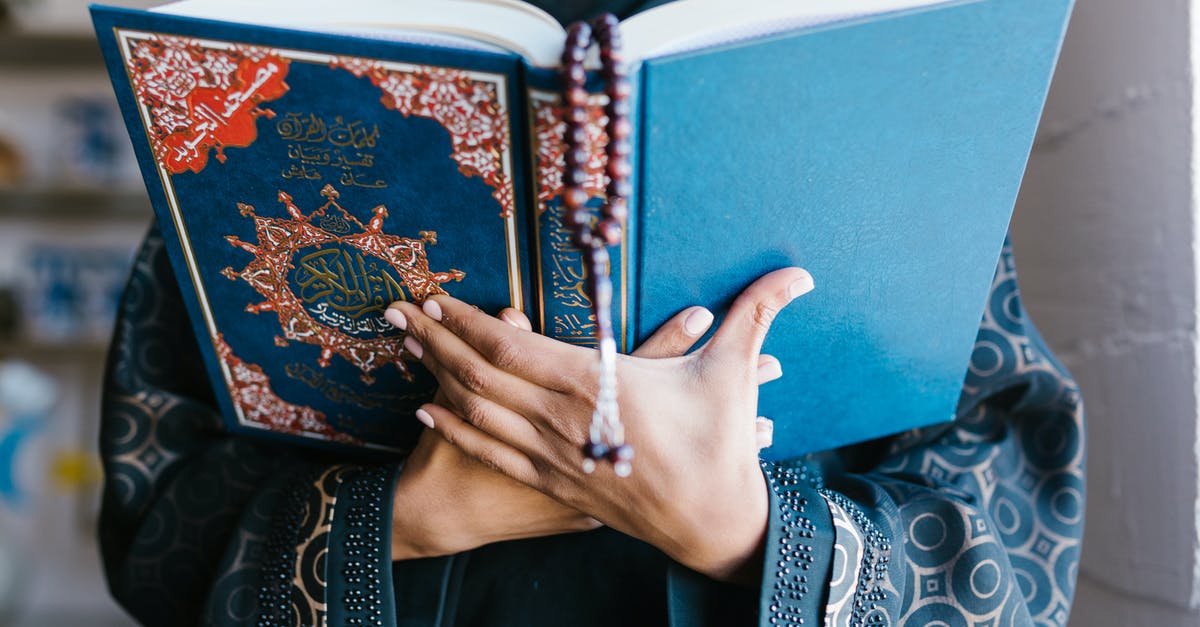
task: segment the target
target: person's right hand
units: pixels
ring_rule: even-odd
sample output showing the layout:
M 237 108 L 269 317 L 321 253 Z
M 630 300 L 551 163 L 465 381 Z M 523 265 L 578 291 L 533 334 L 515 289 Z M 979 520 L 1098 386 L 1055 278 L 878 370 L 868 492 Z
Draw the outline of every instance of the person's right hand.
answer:
M 483 465 L 446 441 L 435 430 L 426 429 L 402 469 L 394 490 L 392 560 L 398 560 L 454 554 L 496 542 L 589 530 L 601 526 L 597 521 L 533 489 Z M 649 358 L 670 358 L 685 354 L 711 326 L 714 316 L 702 307 L 691 307 L 681 312 L 657 330 L 633 355 Z M 781 377 L 779 361 L 765 354 L 759 361 L 759 384 Z M 519 328 L 530 330 L 529 318 L 515 309 L 505 309 L 498 317 Z M 759 448 L 771 445 L 771 424 L 769 420 L 758 418 Z M 446 398 L 439 393 L 434 402 L 446 404 Z

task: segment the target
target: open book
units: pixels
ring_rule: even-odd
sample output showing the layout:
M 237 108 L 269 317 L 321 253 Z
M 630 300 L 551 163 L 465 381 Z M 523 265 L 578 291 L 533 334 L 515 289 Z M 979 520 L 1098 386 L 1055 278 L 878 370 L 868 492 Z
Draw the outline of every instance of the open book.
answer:
M 541 9 L 518 0 L 352 0 L 334 3 L 323 0 L 182 0 L 154 9 L 166 14 L 323 32 L 335 32 L 478 50 L 500 49 L 514 52 L 536 67 L 557 67 L 566 33 L 563 25 Z M 632 62 L 747 40 L 843 20 L 933 5 L 964 2 L 969 0 L 752 0 L 733 2 L 726 0 L 677 0 L 634 15 L 621 23 L 626 60 Z
M 419 424 L 408 415 L 431 396 L 435 382 L 402 348 L 402 334 L 382 320 L 387 303 L 447 291 L 489 311 L 509 305 L 527 311 L 540 333 L 586 346 L 593 331 L 582 257 L 570 244 L 559 196 L 563 166 L 557 66 L 564 27 L 532 6 L 513 0 L 185 0 L 146 12 L 93 6 L 97 34 L 224 414 L 231 428 L 325 445 L 401 450 L 414 443 Z M 979 321 L 1062 38 L 1072 0 L 679 0 L 630 17 L 621 26 L 633 85 L 634 191 L 628 228 L 612 257 L 615 327 L 622 350 L 629 351 L 680 308 L 701 303 L 720 313 L 745 285 L 768 270 L 795 264 L 811 270 L 818 288 L 780 316 L 764 349 L 782 360 L 785 378 L 761 389 L 760 414 L 776 419 L 774 457 L 838 446 L 950 419 L 972 354 Z M 588 138 L 587 189 L 597 204 L 604 194 L 604 98 L 597 75 Z

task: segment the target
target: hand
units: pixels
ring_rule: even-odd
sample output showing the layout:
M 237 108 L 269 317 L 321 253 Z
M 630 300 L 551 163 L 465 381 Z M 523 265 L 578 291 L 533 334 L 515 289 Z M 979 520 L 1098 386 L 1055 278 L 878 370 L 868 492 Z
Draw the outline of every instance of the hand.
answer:
M 436 376 L 453 411 L 437 403 L 424 406 L 417 415 L 464 452 L 508 476 L 621 531 L 651 543 L 682 564 L 718 579 L 738 579 L 754 571 L 753 558 L 760 552 L 767 524 L 767 488 L 758 463 L 755 421 L 760 346 L 777 311 L 812 287 L 811 275 L 797 267 L 770 273 L 753 284 L 734 302 L 724 323 L 704 347 L 686 356 L 662 359 L 627 356 L 618 361 L 618 395 L 627 438 L 637 453 L 632 477 L 618 478 L 605 464 L 592 475 L 582 472 L 582 455 L 596 395 L 595 352 L 513 328 L 449 296 L 434 296 L 421 307 L 405 302 L 393 304 L 389 319 L 408 330 L 407 347 Z
M 453 554 L 495 542 L 589 530 L 600 526 L 598 521 L 502 474 L 488 468 L 450 444 L 435 431 L 426 430 L 406 462 L 395 487 L 393 526 L 392 559 L 397 560 Z M 686 353 L 708 329 L 713 319 L 711 313 L 699 307 L 686 310 L 664 325 L 633 354 L 651 358 L 675 357 Z M 498 317 L 518 329 L 530 331 L 529 319 L 517 310 L 505 309 Z M 778 361 L 765 355 L 759 377 L 765 381 L 778 377 Z M 770 421 L 759 426 L 763 447 L 770 444 Z M 451 406 L 440 390 L 434 403 Z

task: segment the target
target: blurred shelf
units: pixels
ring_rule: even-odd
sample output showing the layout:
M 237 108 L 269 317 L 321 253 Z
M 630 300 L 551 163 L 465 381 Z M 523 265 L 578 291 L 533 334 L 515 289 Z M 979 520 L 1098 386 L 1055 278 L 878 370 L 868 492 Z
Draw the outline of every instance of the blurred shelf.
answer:
M 107 353 L 108 341 L 91 340 L 65 341 L 52 341 L 13 339 L 0 339 L 0 359 L 19 358 L 60 357 L 77 356 L 92 360 L 103 357 Z
M 11 189 L 0 188 L 0 218 L 8 216 L 19 217 L 87 219 L 91 218 L 145 220 L 152 215 L 151 205 L 143 190 L 124 190 L 114 191 L 99 189 L 32 190 L 19 188 Z
M 99 69 L 103 67 L 103 60 L 95 36 L 89 33 L 24 33 L 0 28 L 0 69 L 13 70 L 94 68 Z

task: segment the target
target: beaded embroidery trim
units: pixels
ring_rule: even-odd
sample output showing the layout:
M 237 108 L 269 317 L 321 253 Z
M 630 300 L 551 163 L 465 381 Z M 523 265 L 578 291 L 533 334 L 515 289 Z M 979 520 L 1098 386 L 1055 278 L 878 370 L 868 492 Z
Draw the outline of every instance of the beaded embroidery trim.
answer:
M 345 591 L 343 596 L 344 624 L 354 627 L 383 626 L 383 599 L 393 591 L 384 589 L 384 568 L 390 568 L 390 555 L 385 554 L 386 544 L 378 539 L 388 536 L 389 530 L 385 529 L 388 513 L 387 506 L 391 501 L 387 494 L 395 467 L 382 466 L 364 469 L 349 480 L 338 493 L 345 499 L 344 522 L 348 529 L 342 541 L 344 564 L 340 573 Z
M 778 500 L 777 518 L 768 523 L 778 528 L 778 545 L 765 548 L 770 559 L 774 559 L 774 581 L 763 583 L 771 586 L 771 604 L 768 608 L 769 616 L 763 617 L 770 625 L 790 626 L 815 625 L 819 617 L 806 613 L 805 606 L 813 604 L 806 597 L 810 592 L 809 572 L 815 561 L 813 544 L 817 529 L 807 510 L 810 506 L 807 495 L 819 487 L 817 478 L 809 475 L 809 468 L 799 463 L 792 464 L 761 462 L 770 488 Z M 815 591 L 820 595 L 824 581 L 814 581 Z

